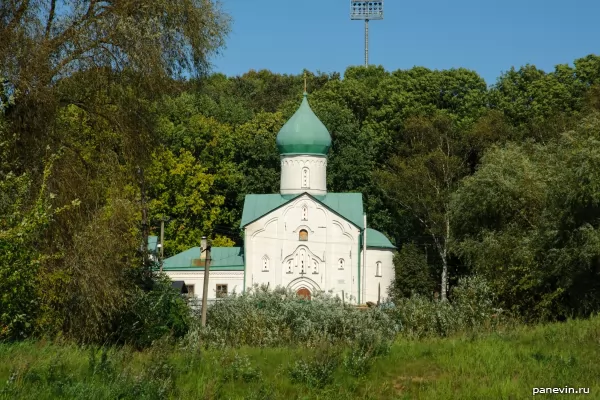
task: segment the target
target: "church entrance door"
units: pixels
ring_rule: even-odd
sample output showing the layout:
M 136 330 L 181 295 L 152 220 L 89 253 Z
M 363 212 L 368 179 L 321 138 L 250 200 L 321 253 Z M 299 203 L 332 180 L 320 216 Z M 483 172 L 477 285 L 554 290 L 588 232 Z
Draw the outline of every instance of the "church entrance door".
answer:
M 306 288 L 301 288 L 297 290 L 296 294 L 300 297 L 305 299 L 306 300 L 311 300 L 311 292 Z

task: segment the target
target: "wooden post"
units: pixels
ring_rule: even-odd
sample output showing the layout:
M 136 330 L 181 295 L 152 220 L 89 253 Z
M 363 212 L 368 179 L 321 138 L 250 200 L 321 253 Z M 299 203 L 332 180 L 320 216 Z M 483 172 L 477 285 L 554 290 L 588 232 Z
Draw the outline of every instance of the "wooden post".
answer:
M 378 287 L 378 300 L 377 304 L 379 307 L 380 303 L 381 293 L 380 288 L 381 290 L 381 285 L 379 282 Z
M 206 255 L 204 271 L 203 293 L 202 300 L 201 324 L 203 328 L 206 326 L 207 300 L 209 280 L 210 266 L 210 246 L 207 242 L 206 237 L 202 237 L 201 246 L 201 254 L 206 250 Z
M 160 236 L 161 234 L 160 242 L 161 246 L 160 251 L 160 271 L 162 274 L 163 270 L 164 250 L 164 219 L 165 218 L 161 219 L 161 231 Z
M 142 217 L 142 223 L 143 247 L 142 251 L 143 257 L 143 264 L 144 268 L 148 268 L 148 241 L 149 229 L 147 212 L 146 199 L 145 185 L 144 170 L 138 166 L 138 171 L 141 197 Z

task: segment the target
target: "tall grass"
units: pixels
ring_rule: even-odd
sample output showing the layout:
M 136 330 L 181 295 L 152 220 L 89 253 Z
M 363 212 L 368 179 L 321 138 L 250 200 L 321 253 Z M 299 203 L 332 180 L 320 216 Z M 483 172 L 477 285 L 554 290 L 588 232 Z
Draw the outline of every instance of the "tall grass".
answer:
M 322 343 L 313 347 L 250 348 L 246 347 L 190 351 L 166 342 L 156 343 L 150 350 L 138 352 L 125 348 L 103 350 L 72 346 L 28 342 L 0 345 L 0 399 L 158 399 L 181 398 L 206 399 L 401 399 L 530 399 L 533 387 L 590 387 L 590 394 L 586 396 L 569 395 L 568 398 L 598 398 L 600 394 L 600 365 L 596 362 L 600 356 L 600 316 L 586 320 L 579 320 L 533 327 L 519 327 L 510 331 L 490 333 L 480 336 L 460 335 L 447 338 L 431 337 L 417 340 L 405 337 L 399 339 L 385 352 L 373 358 L 367 372 L 352 373 L 354 367 L 347 362 L 352 350 L 346 347 Z M 535 398 L 551 398 L 540 395 Z
M 28 342 L 0 345 L 0 381 L 0 398 L 63 399 L 158 399 L 183 398 L 206 399 L 377 399 L 414 398 L 433 399 L 530 398 L 533 387 L 590 387 L 591 393 L 600 393 L 597 377 L 600 371 L 596 361 L 600 355 L 600 318 L 534 327 L 517 326 L 500 310 L 494 307 L 495 299 L 485 282 L 476 277 L 461 281 L 452 294 L 451 301 L 443 302 L 417 296 L 365 310 L 342 304 L 341 299 L 321 293 L 308 302 L 281 288 L 271 291 L 258 287 L 246 294 L 228 297 L 208 309 L 208 327 L 201 328 L 197 319 L 184 339 L 176 341 L 169 338 L 157 340 L 146 351 L 136 351 L 134 347 L 102 348 Z

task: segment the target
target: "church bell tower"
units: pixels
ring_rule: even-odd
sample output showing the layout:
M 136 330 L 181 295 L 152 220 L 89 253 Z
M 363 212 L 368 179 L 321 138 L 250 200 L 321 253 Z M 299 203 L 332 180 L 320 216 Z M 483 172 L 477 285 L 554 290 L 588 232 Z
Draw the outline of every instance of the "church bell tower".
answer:
M 305 89 L 301 105 L 295 113 L 279 132 L 276 141 L 281 161 L 281 180 L 280 191 L 281 195 L 292 194 L 300 194 L 306 192 L 312 195 L 327 195 L 326 180 L 327 155 L 331 145 L 331 137 L 327 129 L 314 113 L 307 100 L 308 95 L 306 91 L 306 77 L 305 79 Z

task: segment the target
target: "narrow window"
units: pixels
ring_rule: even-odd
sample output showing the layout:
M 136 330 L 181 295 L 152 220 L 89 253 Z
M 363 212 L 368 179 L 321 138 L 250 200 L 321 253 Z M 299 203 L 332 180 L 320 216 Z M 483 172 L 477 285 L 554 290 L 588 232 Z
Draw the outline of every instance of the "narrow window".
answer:
M 379 260 L 376 264 L 376 277 L 380 277 L 382 276 L 381 265 L 382 264 Z
M 306 167 L 305 166 L 302 170 L 302 188 L 309 188 L 310 182 L 310 176 L 309 169 Z
M 307 221 L 307 206 L 303 206 L 302 209 L 302 219 L 303 221 Z
M 287 273 L 292 273 L 292 260 L 288 260 L 287 265 L 288 269 Z
M 314 259 L 313 260 L 313 268 L 314 266 L 313 274 L 318 274 L 318 266 L 319 266 L 318 262 Z
M 308 234 L 307 230 L 303 229 L 299 231 L 299 240 L 302 241 L 307 241 L 308 239 Z
M 269 259 L 267 255 L 265 255 L 262 259 L 262 271 L 268 271 L 269 269 Z
M 226 284 L 217 284 L 216 287 L 216 296 L 217 298 L 221 298 L 226 297 L 226 296 L 228 292 L 228 285 Z
M 343 270 L 344 268 L 344 263 L 345 263 L 344 259 L 339 259 L 338 264 L 338 269 Z

